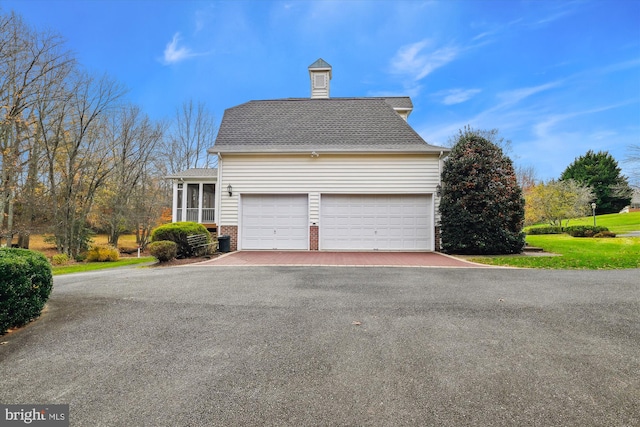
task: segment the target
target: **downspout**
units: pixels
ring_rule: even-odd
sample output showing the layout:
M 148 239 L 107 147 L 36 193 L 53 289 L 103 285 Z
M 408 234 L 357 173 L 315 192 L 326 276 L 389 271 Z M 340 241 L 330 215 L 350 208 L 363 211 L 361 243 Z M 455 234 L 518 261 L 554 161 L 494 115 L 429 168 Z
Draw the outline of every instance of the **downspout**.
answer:
M 441 190 L 442 186 L 441 182 L 442 166 L 442 159 L 444 155 L 444 150 L 441 150 L 438 160 L 438 183 L 436 189 L 440 189 L 440 191 L 436 191 L 436 195 L 433 206 L 434 212 L 433 211 L 434 225 L 433 229 L 434 231 L 434 250 L 441 251 L 441 240 L 439 236 L 439 232 L 435 233 L 439 228 L 440 218 L 437 216 L 439 209 L 436 209 L 436 200 L 439 207 L 441 195 Z M 438 241 L 435 240 L 436 236 L 438 237 Z
M 222 157 L 220 152 L 217 153 L 218 159 L 218 169 L 216 199 L 216 204 L 214 220 L 216 224 L 217 228 L 217 234 L 220 235 L 220 217 L 222 197 L 221 198 L 222 190 L 222 163 L 221 161 Z

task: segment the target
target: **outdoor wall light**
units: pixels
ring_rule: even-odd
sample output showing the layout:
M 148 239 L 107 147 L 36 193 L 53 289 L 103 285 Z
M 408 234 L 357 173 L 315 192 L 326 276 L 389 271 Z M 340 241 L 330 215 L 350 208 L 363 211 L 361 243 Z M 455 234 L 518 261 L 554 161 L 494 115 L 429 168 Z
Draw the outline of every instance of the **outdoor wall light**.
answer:
M 227 187 L 227 191 L 228 191 L 230 198 L 232 195 L 232 186 L 230 183 Z

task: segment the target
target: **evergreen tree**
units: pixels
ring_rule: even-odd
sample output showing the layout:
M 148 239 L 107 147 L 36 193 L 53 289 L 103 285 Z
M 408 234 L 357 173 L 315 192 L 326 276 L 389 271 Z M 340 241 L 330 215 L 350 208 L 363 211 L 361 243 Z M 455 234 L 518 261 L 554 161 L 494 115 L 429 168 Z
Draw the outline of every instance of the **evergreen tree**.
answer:
M 524 218 L 524 201 L 511 160 L 503 154 L 502 150 L 475 131 L 468 128 L 460 132 L 457 141 L 443 166 L 440 207 L 442 248 L 445 252 L 467 254 L 503 254 L 520 253 L 524 245 L 524 234 L 522 230 Z
M 616 160 L 606 151 L 601 151 L 596 153 L 590 149 L 585 155 L 577 158 L 562 174 L 560 179 L 565 180 L 572 179 L 579 183 L 592 188 L 596 198 L 595 202 L 597 207 L 595 211 L 599 214 L 617 213 L 630 203 L 632 191 L 626 178 L 621 175 L 621 171 Z

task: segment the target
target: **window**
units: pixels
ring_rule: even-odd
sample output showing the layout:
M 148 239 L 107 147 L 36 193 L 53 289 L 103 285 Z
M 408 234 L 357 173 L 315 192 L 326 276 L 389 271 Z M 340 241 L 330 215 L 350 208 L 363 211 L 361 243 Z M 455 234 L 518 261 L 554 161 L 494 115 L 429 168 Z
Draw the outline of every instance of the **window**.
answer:
M 215 192 L 215 184 L 203 184 L 203 208 L 214 208 Z
M 199 184 L 188 184 L 187 187 L 187 208 L 198 208 L 199 188 Z
M 215 184 L 202 184 L 202 190 L 203 194 L 202 199 L 203 206 L 202 207 L 202 222 L 207 223 L 213 223 L 215 218 L 214 215 L 215 211 L 214 207 L 215 201 Z

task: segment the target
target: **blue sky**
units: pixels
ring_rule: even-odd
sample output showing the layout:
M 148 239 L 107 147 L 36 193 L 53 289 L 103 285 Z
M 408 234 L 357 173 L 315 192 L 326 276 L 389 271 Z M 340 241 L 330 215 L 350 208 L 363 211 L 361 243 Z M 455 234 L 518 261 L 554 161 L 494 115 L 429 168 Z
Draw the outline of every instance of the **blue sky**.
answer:
M 520 165 L 535 167 L 539 179 L 557 178 L 574 159 L 590 150 L 608 150 L 629 174 L 624 161 L 629 145 L 640 145 L 640 0 L 558 1 L 494 1 L 472 0 L 432 1 L 152 1 L 0 0 L 4 12 L 14 10 L 37 29 L 50 29 L 63 35 L 83 66 L 98 73 L 107 72 L 129 88 L 128 100 L 141 106 L 153 119 L 169 118 L 184 100 L 204 101 L 219 123 L 225 109 L 250 100 L 310 96 L 308 66 L 320 57 L 332 65 L 331 97 L 410 95 L 415 107 L 408 121 L 428 143 L 442 145 L 465 124 L 482 129 L 496 128 L 513 143 L 512 158 Z

